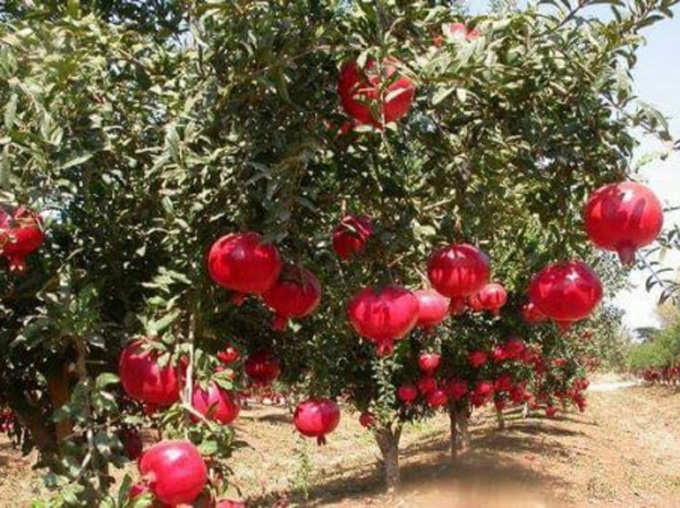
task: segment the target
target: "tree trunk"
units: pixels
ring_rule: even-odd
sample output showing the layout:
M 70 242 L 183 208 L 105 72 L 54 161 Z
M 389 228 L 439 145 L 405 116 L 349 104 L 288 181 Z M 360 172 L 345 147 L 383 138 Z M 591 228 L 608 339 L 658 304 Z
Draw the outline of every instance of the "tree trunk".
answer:
M 528 403 L 525 402 L 523 406 L 522 413 L 523 420 L 524 418 L 525 420 L 528 416 L 529 411 L 529 407 Z
M 505 423 L 504 416 L 502 410 L 498 409 L 496 409 L 496 415 L 498 427 L 499 430 L 504 430 L 505 428 Z
M 470 415 L 469 410 L 466 406 L 465 408 L 459 409 L 456 413 L 456 421 L 458 429 L 457 436 L 457 449 L 459 453 L 464 453 L 468 451 L 470 446 L 469 423 L 469 419 Z
M 456 460 L 458 453 L 458 440 L 457 423 L 455 403 L 450 403 L 448 409 L 449 416 L 450 422 L 450 448 L 452 462 Z
M 382 455 L 384 472 L 385 485 L 388 492 L 392 492 L 398 487 L 399 481 L 399 448 L 398 448 L 401 432 L 401 425 L 394 430 L 388 427 L 376 429 L 374 433 L 375 438 Z
M 58 410 L 69 401 L 70 397 L 69 383 L 68 362 L 64 362 L 60 365 L 56 366 L 47 373 L 47 383 L 49 398 L 54 410 Z M 70 418 L 64 418 L 55 423 L 57 443 L 60 443 L 72 434 L 72 423 Z

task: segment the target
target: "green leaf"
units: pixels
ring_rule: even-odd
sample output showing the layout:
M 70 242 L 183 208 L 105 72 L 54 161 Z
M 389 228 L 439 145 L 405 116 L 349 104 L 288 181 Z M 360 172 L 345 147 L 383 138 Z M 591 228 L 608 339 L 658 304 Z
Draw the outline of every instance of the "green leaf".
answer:
M 119 382 L 119 377 L 111 372 L 106 372 L 99 375 L 96 379 L 95 385 L 97 390 L 101 390 L 108 386 Z
M 8 131 L 12 129 L 15 119 L 17 107 L 18 97 L 16 93 L 13 93 L 7 103 L 5 107 L 4 120 L 5 127 Z

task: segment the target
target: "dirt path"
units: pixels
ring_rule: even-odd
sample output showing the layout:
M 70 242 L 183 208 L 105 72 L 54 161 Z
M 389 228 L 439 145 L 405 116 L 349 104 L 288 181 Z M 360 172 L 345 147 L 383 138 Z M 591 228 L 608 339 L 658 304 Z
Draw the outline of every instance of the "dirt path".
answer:
M 452 464 L 448 455 L 447 420 L 444 416 L 408 428 L 403 436 L 401 457 L 403 488 L 395 497 L 381 495 L 380 478 L 376 471 L 377 449 L 370 434 L 358 425 L 357 415 L 345 412 L 340 426 L 329 438 L 328 446 L 319 448 L 311 442 L 298 437 L 292 428 L 290 415 L 281 408 L 261 408 L 243 411 L 237 426 L 238 435 L 252 446 L 236 451 L 232 463 L 234 470 L 233 482 L 249 500 L 248 506 L 271 506 L 286 499 L 291 506 L 380 507 L 494 507 L 679 507 L 680 502 L 680 390 L 664 387 L 629 386 L 628 381 L 605 379 L 594 382 L 589 394 L 589 407 L 584 414 L 570 412 L 551 420 L 537 414 L 525 420 L 518 411 L 507 414 L 507 430 L 496 431 L 494 414 L 484 413 L 476 416 L 472 430 L 472 449 Z M 29 462 L 0 440 L 0 507 L 28 506 L 28 501 L 41 493 L 39 476 L 30 471 Z

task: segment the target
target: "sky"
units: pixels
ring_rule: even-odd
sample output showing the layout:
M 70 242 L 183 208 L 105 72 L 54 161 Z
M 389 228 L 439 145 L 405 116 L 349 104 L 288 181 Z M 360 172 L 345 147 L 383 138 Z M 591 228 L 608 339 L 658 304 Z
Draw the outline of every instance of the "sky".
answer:
M 680 138 L 680 6 L 676 6 L 673 10 L 675 17 L 660 22 L 647 28 L 644 35 L 648 43 L 638 51 L 638 62 L 633 71 L 635 93 L 639 99 L 656 107 L 668 118 L 672 138 Z M 622 291 L 613 297 L 613 303 L 625 311 L 624 325 L 631 330 L 642 327 L 657 327 L 660 323 L 655 312 L 659 291 L 646 292 L 645 285 L 649 272 L 642 270 L 632 270 L 628 277 L 634 288 Z M 674 153 L 665 161 L 655 161 L 644 167 L 640 174 L 661 200 L 666 204 L 680 204 L 680 153 Z M 640 137 L 641 145 L 636 154 L 637 159 L 647 153 L 660 151 L 660 145 L 653 140 Z M 680 252 L 667 253 L 660 261 L 664 265 L 677 270 L 680 265 Z M 482 13 L 488 9 L 488 2 L 484 0 L 474 0 L 470 2 L 472 14 Z M 680 222 L 680 212 L 665 215 L 666 226 Z M 608 7 L 598 6 L 584 12 L 596 15 L 608 12 Z

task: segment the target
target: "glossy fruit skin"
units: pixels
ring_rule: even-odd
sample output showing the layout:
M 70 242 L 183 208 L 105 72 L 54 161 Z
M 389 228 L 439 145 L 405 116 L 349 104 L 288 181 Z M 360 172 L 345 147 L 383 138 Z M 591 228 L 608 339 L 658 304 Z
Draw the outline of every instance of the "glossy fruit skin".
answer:
M 443 407 L 447 404 L 448 400 L 447 394 L 446 394 L 445 390 L 441 389 L 437 389 L 430 392 L 427 396 L 427 403 L 430 408 L 438 408 Z
M 325 444 L 326 441 L 325 436 L 335 430 L 340 420 L 340 410 L 336 403 L 329 399 L 325 398 L 311 398 L 304 401 L 297 406 L 294 415 L 294 423 L 297 430 L 303 435 L 307 437 L 316 437 L 319 445 Z
M 505 289 L 501 284 L 495 283 L 491 283 L 484 285 L 478 294 L 479 301 L 484 309 L 491 312 L 495 315 L 499 315 L 500 309 L 507 303 L 507 293 Z
M 484 310 L 484 306 L 481 301 L 479 293 L 475 293 L 467 298 L 466 303 L 467 301 L 467 306 L 471 311 L 476 312 L 481 312 Z
M 455 401 L 461 400 L 468 392 L 468 386 L 467 381 L 460 379 L 450 379 L 447 383 L 446 390 L 448 397 Z
M 418 301 L 419 306 L 417 326 L 422 328 L 426 331 L 430 331 L 436 326 L 440 324 L 446 318 L 449 313 L 450 299 L 442 295 L 435 290 L 431 289 L 421 289 L 413 292 Z
M 377 293 L 371 288 L 366 288 L 356 293 L 349 302 L 347 309 L 348 318 L 355 331 L 362 337 L 376 344 L 378 355 L 383 356 L 392 354 L 395 340 L 401 339 L 412 330 L 418 319 L 419 304 L 413 293 L 402 287 L 390 286 Z
M 428 277 L 432 285 L 439 293 L 450 298 L 467 297 L 476 293 L 488 282 L 490 269 L 488 258 L 480 249 L 468 244 L 456 244 L 434 250 L 428 261 Z
M 636 250 L 655 241 L 663 226 L 663 205 L 653 192 L 647 186 L 634 182 L 621 182 L 603 186 L 596 190 L 589 198 L 584 208 L 583 216 L 586 231 L 591 241 L 600 248 L 617 252 L 624 266 L 634 263 Z
M 418 360 L 418 365 L 420 370 L 426 374 L 431 374 L 438 369 L 441 363 L 441 356 L 436 353 L 420 353 Z
M 486 352 L 477 350 L 478 351 L 473 351 L 469 352 L 467 357 L 467 361 L 470 366 L 474 368 L 478 368 L 482 366 L 487 362 L 488 356 Z
M 359 422 L 363 428 L 371 428 L 374 426 L 375 422 L 375 418 L 373 414 L 369 412 L 362 412 L 359 418 Z
M 513 380 L 511 375 L 507 373 L 503 373 L 495 380 L 494 385 L 494 390 L 497 392 L 508 392 L 512 389 L 513 385 Z
M 525 352 L 526 347 L 524 343 L 521 339 L 515 337 L 510 339 L 503 344 L 503 348 L 505 355 L 506 359 L 511 360 L 520 360 Z
M 240 357 L 240 352 L 235 348 L 227 344 L 227 347 L 223 350 L 218 352 L 217 355 L 218 358 L 222 363 L 229 364 L 236 362 Z
M 178 401 L 180 392 L 179 369 L 171 365 L 159 366 L 157 360 L 159 355 L 157 351 L 142 349 L 142 341 L 135 341 L 126 347 L 121 354 L 119 361 L 119 376 L 125 392 L 133 399 L 156 406 L 168 406 Z
M 233 422 L 239 414 L 240 408 L 234 393 L 227 390 L 219 386 L 215 382 L 211 382 L 205 390 L 198 385 L 194 385 L 192 399 L 192 406 L 200 413 L 209 419 L 224 424 L 229 424 Z
M 571 260 L 547 266 L 534 276 L 529 287 L 529 297 L 542 313 L 554 321 L 563 329 L 568 328 L 571 323 L 586 318 L 595 308 L 602 298 L 603 290 L 600 280 L 593 270 L 586 264 L 576 260 Z
M 312 313 L 318 308 L 321 298 L 321 286 L 317 278 L 309 270 L 289 264 L 285 264 L 279 277 L 272 287 L 261 295 L 267 305 L 275 311 L 275 315 L 272 324 L 273 329 L 281 331 L 285 329 L 289 318 L 302 318 Z
M 208 273 L 213 281 L 224 288 L 235 292 L 233 302 L 239 304 L 247 294 L 260 295 L 269 289 L 276 281 L 282 269 L 282 262 L 278 251 L 274 245 L 261 243 L 262 239 L 258 233 L 252 232 L 234 233 L 223 236 L 213 243 L 208 253 L 207 262 Z
M 257 351 L 246 358 L 244 366 L 246 374 L 253 380 L 256 385 L 261 386 L 268 386 L 279 376 L 281 369 L 279 360 L 266 351 Z
M 417 387 L 419 392 L 424 396 L 428 395 L 437 389 L 437 382 L 435 378 L 431 376 L 422 376 L 417 382 Z
M 147 449 L 143 454 L 138 463 L 140 472 L 146 479 L 151 490 L 157 499 L 164 503 L 174 505 L 184 503 L 192 503 L 199 495 L 206 485 L 207 479 L 207 470 L 206 465 L 195 446 L 187 441 L 175 440 L 177 441 L 163 441 Z
M 397 398 L 402 402 L 406 404 L 410 404 L 417 398 L 418 394 L 418 390 L 415 386 L 411 385 L 403 385 L 398 388 L 397 393 Z
M 0 209 L 0 253 L 7 259 L 9 272 L 22 273 L 27 269 L 25 258 L 39 248 L 44 243 L 44 235 L 42 230 L 40 217 L 21 205 L 11 215 Z
M 488 381 L 478 381 L 473 392 L 471 396 L 471 401 L 474 406 L 481 406 L 488 402 L 493 396 L 494 392 L 494 386 L 492 382 Z
M 530 324 L 535 324 L 547 321 L 548 317 L 543 314 L 533 302 L 527 302 L 522 306 L 521 311 L 523 317 L 526 322 Z
M 467 311 L 468 307 L 467 303 L 467 299 L 463 297 L 455 297 L 450 299 L 449 314 L 453 316 L 459 316 L 463 314 Z
M 415 93 L 415 86 L 409 78 L 402 76 L 392 79 L 392 75 L 397 72 L 396 61 L 392 59 L 385 59 L 382 64 L 382 73 L 385 80 L 389 79 L 391 84 L 383 91 L 384 95 L 381 99 L 381 77 L 377 73 L 375 61 L 368 59 L 362 72 L 358 67 L 356 61 L 345 62 L 341 68 L 338 80 L 338 91 L 342 107 L 347 114 L 362 124 L 370 124 L 381 130 L 383 126 L 383 115 L 385 123 L 394 122 L 407 115 L 412 103 Z M 378 108 L 379 117 L 374 119 L 370 104 L 377 101 L 382 102 Z M 363 73 L 368 79 L 368 83 L 364 79 Z
M 333 231 L 332 236 L 332 245 L 333 249 L 340 258 L 346 261 L 358 254 L 365 248 L 366 243 L 373 233 L 373 226 L 372 219 L 367 216 L 360 216 L 346 215 L 340 222 Z

